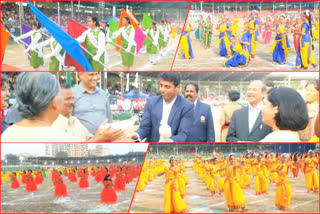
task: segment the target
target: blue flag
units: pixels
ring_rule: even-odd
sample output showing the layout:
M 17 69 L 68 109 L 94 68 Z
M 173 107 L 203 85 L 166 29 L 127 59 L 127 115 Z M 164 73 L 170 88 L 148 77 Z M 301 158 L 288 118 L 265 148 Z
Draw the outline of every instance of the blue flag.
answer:
M 28 1 L 27 2 L 28 4 L 33 13 L 34 13 L 40 22 L 50 33 L 62 47 L 65 51 L 85 69 L 85 71 L 93 71 L 93 69 L 91 65 L 86 57 L 83 53 L 79 43 L 78 42 L 78 41 L 73 38 L 65 32 L 51 20 L 38 9 L 34 6 Z

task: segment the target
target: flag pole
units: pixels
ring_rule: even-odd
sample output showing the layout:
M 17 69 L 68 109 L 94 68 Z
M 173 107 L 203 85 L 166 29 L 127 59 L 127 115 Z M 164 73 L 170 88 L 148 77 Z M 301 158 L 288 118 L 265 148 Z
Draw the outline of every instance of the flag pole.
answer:
M 79 44 L 81 48 L 87 52 L 87 53 L 93 57 L 95 56 L 88 50 L 80 44 Z M 104 68 L 105 68 L 110 71 L 110 69 L 107 65 L 103 63 L 99 60 L 97 62 L 101 63 L 100 64 L 104 66 Z
M 30 46 L 28 45 L 21 40 L 16 40 L 18 41 L 13 40 L 22 48 L 25 49 L 19 42 L 19 41 L 23 43 L 27 46 Z M 11 37 L 15 38 L 14 34 L 13 36 L 6 28 L 6 30 L 11 36 Z M 29 53 L 27 52 L 25 53 L 27 53 L 29 57 L 31 57 Z

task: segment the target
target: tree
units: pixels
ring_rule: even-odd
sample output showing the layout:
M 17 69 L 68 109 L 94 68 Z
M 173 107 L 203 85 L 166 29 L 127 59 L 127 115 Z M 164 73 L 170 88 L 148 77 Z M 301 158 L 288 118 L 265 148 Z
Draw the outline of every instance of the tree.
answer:
M 61 159 L 68 157 L 68 154 L 65 152 L 59 152 L 56 154 L 56 158 Z
M 15 163 L 19 162 L 19 157 L 17 155 L 11 154 L 7 154 L 6 153 L 5 158 L 7 161 L 7 163 Z

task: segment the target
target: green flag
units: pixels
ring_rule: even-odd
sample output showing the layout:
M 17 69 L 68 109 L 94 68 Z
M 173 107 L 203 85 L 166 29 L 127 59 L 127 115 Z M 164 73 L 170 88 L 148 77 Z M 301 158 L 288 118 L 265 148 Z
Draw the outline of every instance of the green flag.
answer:
M 113 34 L 118 28 L 119 23 L 114 20 L 110 18 L 109 21 L 109 27 L 110 33 L 110 37 L 112 36 L 112 32 Z M 116 41 L 116 39 L 114 39 L 112 43 L 110 44 L 115 47 Z
M 116 31 L 118 28 L 119 23 L 112 19 L 109 19 L 109 29 L 111 33 L 112 31 L 112 33 Z
M 153 22 L 154 22 L 152 18 L 145 13 L 144 13 L 141 27 L 146 30 L 150 28 L 152 23 Z
M 66 72 L 67 84 L 71 85 L 72 81 L 71 72 Z

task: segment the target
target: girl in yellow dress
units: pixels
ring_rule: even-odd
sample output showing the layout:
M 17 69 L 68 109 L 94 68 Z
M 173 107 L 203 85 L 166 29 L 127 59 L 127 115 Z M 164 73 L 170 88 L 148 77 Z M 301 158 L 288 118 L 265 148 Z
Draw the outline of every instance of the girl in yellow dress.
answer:
M 210 189 L 213 197 L 216 192 L 217 192 L 221 195 L 224 188 L 224 181 L 221 176 L 221 172 L 217 163 L 218 161 L 218 157 L 215 156 L 213 159 L 213 163 L 211 173 L 211 175 L 213 179 L 213 183 L 212 184 L 210 184 L 214 186 L 210 186 Z
M 177 162 L 175 157 L 170 155 L 169 159 L 170 167 L 166 167 L 164 172 L 158 174 L 158 176 L 165 174 L 166 182 L 165 182 L 164 203 L 164 213 L 184 213 L 188 212 L 186 204 L 182 198 L 180 193 L 178 180 L 177 177 L 178 172 L 177 167 Z
M 8 177 L 5 171 L 1 171 L 1 181 L 4 182 L 8 181 Z
M 230 42 L 227 33 L 230 31 L 232 31 L 231 26 L 228 22 L 227 24 L 227 17 L 224 17 L 222 23 L 218 25 L 216 29 L 219 31 L 219 39 L 218 43 L 219 53 L 220 56 L 230 56 Z
M 276 161 L 278 160 L 276 158 L 273 152 L 272 154 L 271 152 L 270 157 L 269 163 L 270 161 L 269 172 L 270 172 L 269 175 L 269 181 L 273 183 L 275 183 L 277 178 L 277 174 L 276 172 L 272 172 L 272 170 L 278 168 L 280 163 Z
M 239 173 L 240 184 L 241 188 L 243 188 L 244 189 L 249 187 L 250 185 L 251 180 L 250 176 L 251 168 L 249 164 L 248 163 L 247 165 L 245 160 L 242 160 L 240 164 Z
M 238 29 L 239 17 L 238 19 L 236 14 L 233 19 L 232 29 L 232 33 L 233 35 L 237 35 L 238 31 Z
M 235 154 L 231 153 L 229 156 L 229 162 L 226 168 L 225 167 L 226 177 L 224 183 L 224 192 L 227 205 L 229 209 L 229 211 L 233 211 L 241 209 L 242 211 L 246 210 L 246 204 L 244 195 L 242 189 L 240 185 L 240 181 L 237 178 L 237 169 L 238 167 L 236 163 L 236 159 Z
M 257 158 L 257 162 L 254 167 L 253 170 L 255 178 L 255 187 L 256 195 L 266 194 L 268 190 L 269 187 L 269 183 L 267 177 L 268 172 L 266 167 L 262 162 L 262 161 L 260 154 Z
M 287 161 L 289 156 L 287 154 L 283 154 L 281 159 L 281 163 L 277 168 L 272 170 L 272 172 L 277 172 L 276 193 L 275 205 L 278 209 L 283 210 L 288 210 L 290 205 L 292 192 L 291 187 L 289 183 L 289 181 L 287 177 L 288 172 L 288 168 Z
M 307 191 L 308 192 L 312 191 L 317 192 L 319 188 L 319 180 L 317 172 L 318 162 L 316 155 L 315 157 L 315 152 L 311 150 L 309 150 L 308 155 L 304 160 L 304 168 L 305 180 Z

